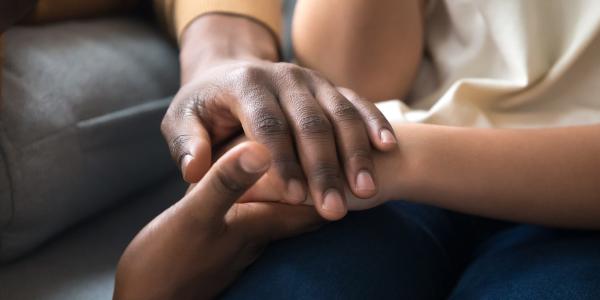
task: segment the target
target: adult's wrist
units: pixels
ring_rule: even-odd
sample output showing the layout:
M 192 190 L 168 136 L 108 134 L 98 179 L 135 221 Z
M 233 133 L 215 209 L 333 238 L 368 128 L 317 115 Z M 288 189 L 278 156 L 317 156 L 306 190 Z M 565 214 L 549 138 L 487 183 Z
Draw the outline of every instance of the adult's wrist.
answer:
M 279 50 L 277 38 L 270 29 L 258 21 L 239 15 L 216 13 L 210 13 L 199 17 L 188 26 L 183 33 L 181 43 L 180 59 L 182 76 L 182 83 L 187 82 L 193 75 L 225 62 L 236 61 L 275 61 L 279 60 Z

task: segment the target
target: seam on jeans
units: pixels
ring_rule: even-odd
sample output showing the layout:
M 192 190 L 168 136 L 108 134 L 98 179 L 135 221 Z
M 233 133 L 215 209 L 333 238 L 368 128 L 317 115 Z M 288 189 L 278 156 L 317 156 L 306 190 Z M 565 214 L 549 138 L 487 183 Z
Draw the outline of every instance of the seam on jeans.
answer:
M 420 222 L 413 217 L 402 210 L 399 211 L 405 216 L 405 219 L 409 220 L 424 232 L 440 250 L 442 254 L 446 259 L 447 262 L 450 257 L 450 256 L 447 250 L 443 245 L 439 239 L 435 236 L 431 230 L 430 230 Z

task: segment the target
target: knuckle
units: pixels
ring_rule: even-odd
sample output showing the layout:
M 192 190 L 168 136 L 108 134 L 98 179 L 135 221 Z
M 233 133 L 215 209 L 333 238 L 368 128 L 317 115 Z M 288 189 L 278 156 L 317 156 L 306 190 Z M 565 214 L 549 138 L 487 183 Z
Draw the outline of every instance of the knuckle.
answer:
M 316 79 L 320 81 L 323 80 L 323 81 L 327 81 L 323 75 L 318 71 L 310 69 L 306 69 L 307 74 L 312 78 Z
M 345 159 L 345 163 L 348 164 L 354 163 L 366 166 L 372 166 L 372 159 L 370 150 L 364 149 L 353 149 L 350 153 Z
M 317 165 L 310 173 L 312 180 L 323 186 L 324 185 L 336 185 L 340 178 L 340 172 L 337 164 L 322 162 Z
M 292 64 L 286 67 L 286 73 L 288 73 L 291 78 L 298 79 L 303 79 L 305 75 L 305 73 L 303 69 L 302 68 Z
M 374 108 L 368 113 L 367 114 L 366 118 L 367 122 L 374 123 L 378 125 L 379 126 L 383 126 L 388 124 L 387 120 L 380 111 L 376 108 Z
M 198 91 L 186 99 L 185 104 L 182 109 L 181 114 L 183 116 L 200 116 L 206 112 L 207 108 L 207 103 L 208 99 L 212 99 L 212 95 L 209 95 L 208 88 L 202 91 Z
M 280 63 L 276 63 L 275 66 L 278 71 L 287 72 L 291 74 L 299 74 L 298 72 L 302 71 L 304 69 L 303 68 L 295 64 L 286 62 L 278 62 Z
M 254 131 L 255 135 L 263 137 L 270 137 L 277 136 L 286 135 L 288 131 L 287 125 L 284 119 L 277 117 L 267 113 L 262 113 L 264 114 L 260 114 L 260 117 L 256 119 L 255 124 Z
M 211 182 L 213 182 L 213 188 L 218 192 L 227 195 L 237 195 L 243 192 L 245 189 L 246 184 L 235 178 L 226 172 L 222 170 L 218 170 L 215 174 L 215 179 Z
M 170 131 L 170 130 L 174 127 L 172 126 L 177 124 L 177 117 L 176 115 L 178 110 L 179 104 L 173 103 L 169 106 L 169 107 L 164 115 L 160 125 L 161 132 L 162 132 L 164 136 L 168 138 Z
M 294 64 L 288 63 L 277 63 L 275 69 L 279 79 L 280 78 L 283 83 L 289 86 L 296 86 L 300 82 L 304 81 L 305 77 L 305 73 L 304 69 Z
M 298 125 L 301 136 L 306 136 L 323 135 L 327 134 L 331 132 L 331 125 L 327 119 L 319 114 L 309 113 L 301 117 Z
M 169 141 L 169 148 L 171 151 L 172 156 L 176 161 L 180 162 L 181 158 L 186 154 L 185 146 L 192 138 L 192 136 L 187 134 L 181 134 L 176 136 Z
M 357 94 L 352 90 L 348 88 L 342 87 L 337 87 L 337 90 L 343 95 L 347 98 L 352 101 L 363 101 L 358 94 Z
M 333 105 L 332 109 L 332 113 L 335 118 L 340 121 L 357 121 L 361 119 L 360 114 L 353 104 L 347 101 L 339 99 Z
M 245 64 L 240 66 L 236 69 L 231 72 L 233 79 L 239 82 L 252 83 L 258 82 L 263 80 L 265 76 L 264 71 L 262 68 L 249 64 Z
M 315 102 L 313 101 L 314 97 L 309 92 L 297 91 L 295 92 L 290 92 L 289 94 L 289 98 L 294 106 L 296 107 L 300 107 L 308 105 Z
M 318 71 L 309 69 L 305 69 L 305 72 L 310 79 L 318 86 L 325 86 L 334 87 L 335 85 L 329 80 L 323 74 Z
M 199 91 L 181 98 L 171 103 L 162 120 L 160 125 L 161 131 L 166 138 L 169 133 L 169 131 L 180 126 L 185 122 L 192 121 L 197 121 L 196 118 L 205 119 L 207 108 L 207 102 L 210 98 L 203 92 Z

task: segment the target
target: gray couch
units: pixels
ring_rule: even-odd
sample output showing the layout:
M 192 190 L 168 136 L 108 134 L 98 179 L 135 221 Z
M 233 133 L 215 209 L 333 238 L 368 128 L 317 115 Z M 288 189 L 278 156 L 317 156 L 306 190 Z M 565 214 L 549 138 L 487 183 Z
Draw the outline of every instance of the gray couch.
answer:
M 2 83 L 3 102 L 0 106 L 0 300 L 59 299 L 110 299 L 112 295 L 115 267 L 122 252 L 133 237 L 145 224 L 182 196 L 186 188 L 169 157 L 167 148 L 159 132 L 159 124 L 172 96 L 177 90 L 179 82 L 177 50 L 155 26 L 140 20 L 120 18 L 64 22 L 40 27 L 14 27 L 5 34 L 5 60 Z M 284 0 L 284 11 L 287 35 L 295 0 Z M 287 37 L 284 42 L 284 58 L 291 58 L 291 43 Z
M 7 32 L 2 84 L 3 102 L 0 111 L 0 262 L 0 299 L 107 299 L 111 297 L 115 266 L 122 251 L 129 241 L 144 224 L 183 194 L 185 187 L 179 178 L 160 134 L 159 125 L 170 98 L 178 89 L 178 72 L 177 49 L 153 25 L 128 18 L 75 21 L 39 27 L 14 27 Z

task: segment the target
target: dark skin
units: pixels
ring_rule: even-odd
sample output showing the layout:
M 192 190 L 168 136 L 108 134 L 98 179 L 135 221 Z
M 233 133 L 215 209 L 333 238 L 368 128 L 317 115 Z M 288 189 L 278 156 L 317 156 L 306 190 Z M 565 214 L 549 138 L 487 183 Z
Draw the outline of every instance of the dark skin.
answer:
M 162 131 L 169 145 L 173 159 L 180 165 L 185 180 L 191 183 L 198 182 L 210 166 L 211 148 L 244 130 L 246 136 L 268 147 L 273 156 L 273 169 L 280 181 L 275 187 L 285 192 L 284 202 L 297 204 L 305 201 L 308 190 L 319 213 L 326 219 L 334 220 L 343 217 L 347 210 L 343 189 L 346 183 L 356 197 L 368 198 L 378 193 L 372 154 L 373 149 L 387 152 L 396 148 L 396 142 L 392 127 L 372 103 L 349 91 L 342 94 L 339 89 L 317 72 L 292 64 L 278 62 L 277 45 L 272 33 L 263 25 L 243 17 L 218 14 L 201 16 L 189 26 L 182 38 L 180 59 L 182 68 L 182 85 L 162 123 Z
M 278 63 L 277 43 L 268 29 L 257 22 L 238 16 L 213 14 L 200 17 L 189 26 L 182 39 L 181 63 L 182 67 L 182 87 L 164 120 L 162 128 L 174 158 L 181 168 L 186 181 L 193 183 L 198 181 L 210 165 L 210 148 L 243 130 L 247 136 L 266 145 L 274 154 L 274 171 L 280 178 L 280 183 L 275 187 L 285 194 L 283 201 L 290 203 L 303 203 L 309 193 L 315 201 L 317 209 L 325 218 L 333 220 L 343 217 L 348 209 L 342 188 L 347 183 L 354 196 L 365 199 L 376 195 L 378 190 L 371 150 L 389 151 L 395 149 L 396 142 L 392 127 L 372 104 L 351 91 L 345 92 L 354 96 L 348 97 L 318 72 L 292 64 Z M 0 32 L 31 11 L 37 1 L 5 1 L 0 1 Z M 357 80 L 369 86 L 374 86 L 365 80 Z
M 158 216 L 141 230 L 129 245 L 122 256 L 117 269 L 115 284 L 114 299 L 144 300 L 159 299 L 213 299 L 257 258 L 268 242 L 295 235 L 318 228 L 324 222 L 312 207 L 263 202 L 235 203 L 265 172 L 270 164 L 271 158 L 268 150 L 260 144 L 250 142 L 237 146 L 228 152 L 216 162 L 198 184 L 191 188 L 185 197 Z

